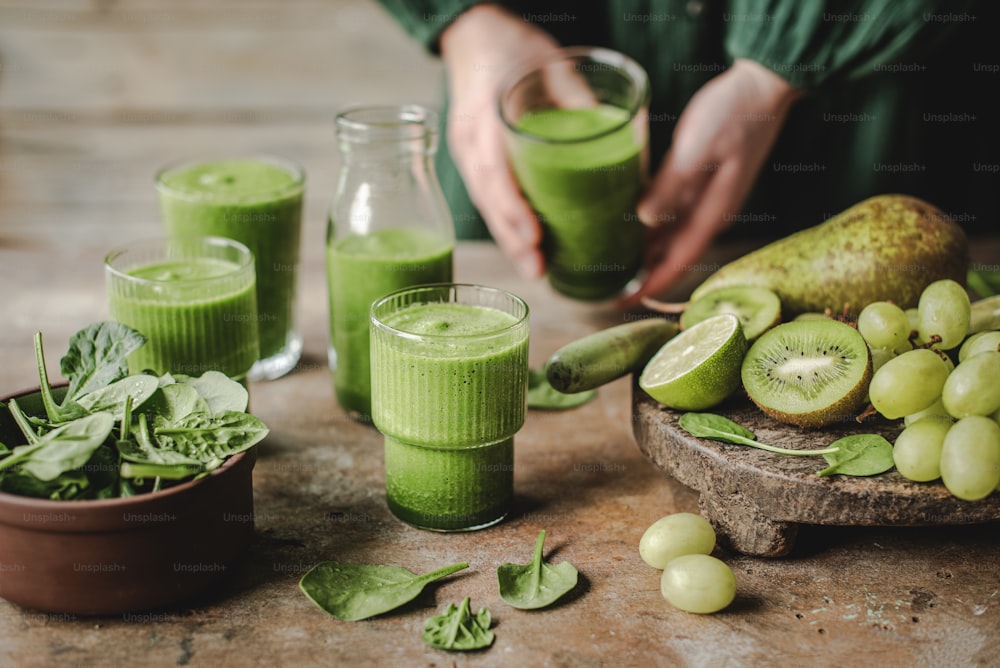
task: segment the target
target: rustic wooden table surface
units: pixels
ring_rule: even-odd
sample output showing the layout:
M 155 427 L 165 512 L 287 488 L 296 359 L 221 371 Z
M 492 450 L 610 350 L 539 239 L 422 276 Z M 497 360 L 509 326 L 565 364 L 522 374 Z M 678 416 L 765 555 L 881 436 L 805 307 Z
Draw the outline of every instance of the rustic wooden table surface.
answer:
M 660 597 L 658 573 L 641 562 L 636 548 L 643 530 L 662 514 L 697 509 L 697 496 L 659 471 L 641 455 L 632 437 L 629 380 L 615 381 L 587 406 L 563 413 L 532 412 L 517 439 L 516 474 L 517 512 L 506 523 L 478 533 L 443 535 L 415 530 L 393 519 L 384 505 L 381 442 L 375 430 L 345 419 L 333 396 L 325 359 L 327 332 L 323 245 L 325 216 L 338 165 L 332 130 L 332 112 L 349 104 L 404 101 L 437 104 L 440 65 L 418 50 L 372 1 L 353 0 L 244 3 L 138 0 L 73 4 L 22 0 L 0 5 L 0 390 L 12 390 L 36 384 L 30 337 L 41 329 L 51 350 L 62 350 L 71 332 L 106 315 L 101 258 L 113 244 L 159 233 L 151 176 L 161 163 L 197 152 L 272 151 L 300 161 L 309 173 L 299 307 L 306 348 L 300 368 L 280 380 L 252 385 L 255 410 L 273 431 L 261 448 L 254 479 L 257 532 L 245 560 L 219 591 L 171 609 L 107 619 L 36 613 L 0 600 L 0 666 L 355 666 L 435 665 L 586 666 L 820 665 L 939 666 L 996 665 L 1000 654 L 1000 536 L 995 525 L 930 529 L 841 528 L 804 531 L 792 556 L 772 561 L 719 551 L 739 582 L 737 600 L 725 613 L 698 617 L 672 608 Z M 371 621 L 348 623 L 329 618 L 299 593 L 297 578 L 315 563 L 325 559 L 402 565 L 418 572 L 463 559 L 471 568 L 431 589 L 404 610 Z M 561 299 L 541 283 L 518 279 L 491 244 L 463 243 L 457 250 L 457 279 L 509 288 L 529 301 L 531 316 L 531 363 L 539 366 L 559 345 L 622 319 L 622 314 Z M 545 528 L 552 560 L 570 560 L 582 573 L 582 584 L 570 600 L 544 612 L 521 612 L 504 605 L 495 589 L 495 567 L 505 561 L 526 561 L 538 529 Z M 465 595 L 494 612 L 496 641 L 490 650 L 466 656 L 429 649 L 420 639 L 424 618 Z M 997 244 L 977 246 L 981 261 L 997 263 Z M 714 251 L 705 266 L 721 261 L 733 249 Z

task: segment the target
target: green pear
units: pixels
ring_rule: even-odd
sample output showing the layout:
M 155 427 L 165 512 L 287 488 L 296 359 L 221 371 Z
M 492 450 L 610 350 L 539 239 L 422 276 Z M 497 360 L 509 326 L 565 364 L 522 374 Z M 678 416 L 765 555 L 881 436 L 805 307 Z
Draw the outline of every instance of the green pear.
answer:
M 760 285 L 771 289 L 779 295 L 784 313 L 792 317 L 801 313 L 830 310 L 855 315 L 866 305 L 875 301 L 891 301 L 905 309 L 916 306 L 923 288 L 935 280 L 950 278 L 965 286 L 969 260 L 968 241 L 963 229 L 935 206 L 912 196 L 888 194 L 869 198 L 818 225 L 787 236 L 741 257 L 722 267 L 695 289 L 691 296 L 692 301 L 712 290 L 731 285 Z

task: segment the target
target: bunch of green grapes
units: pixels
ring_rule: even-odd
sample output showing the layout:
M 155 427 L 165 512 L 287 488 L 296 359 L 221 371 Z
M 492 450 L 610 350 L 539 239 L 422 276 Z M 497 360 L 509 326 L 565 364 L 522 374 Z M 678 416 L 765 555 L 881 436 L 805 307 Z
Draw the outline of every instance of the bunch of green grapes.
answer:
M 858 329 L 869 345 L 875 370 L 869 388 L 869 399 L 874 409 L 887 419 L 903 419 L 905 427 L 893 446 L 896 469 L 906 478 L 917 481 L 941 480 L 952 495 L 969 501 L 984 498 L 1000 487 L 1000 331 L 992 330 L 970 334 L 971 306 L 967 291 L 954 280 L 939 280 L 925 287 L 916 308 L 906 311 L 886 301 L 870 304 L 859 314 Z

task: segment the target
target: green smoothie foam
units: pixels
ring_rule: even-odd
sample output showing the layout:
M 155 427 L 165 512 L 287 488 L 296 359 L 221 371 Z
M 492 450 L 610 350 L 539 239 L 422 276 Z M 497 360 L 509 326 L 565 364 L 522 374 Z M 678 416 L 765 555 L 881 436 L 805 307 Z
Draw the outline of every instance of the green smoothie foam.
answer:
M 372 347 L 373 419 L 385 437 L 387 502 L 398 517 L 422 527 L 445 530 L 474 527 L 498 521 L 506 513 L 513 495 L 513 436 L 524 423 L 527 377 L 528 327 L 517 328 L 519 318 L 494 308 L 452 303 L 421 303 L 408 306 L 381 319 L 383 325 L 404 334 L 390 337 L 376 327 Z
M 268 358 L 281 352 L 294 334 L 294 304 L 299 246 L 303 187 L 303 175 L 289 166 L 263 159 L 245 158 L 194 163 L 163 171 L 159 177 L 160 206 L 168 233 L 173 235 L 226 237 L 242 242 L 255 256 L 261 358 Z
M 510 157 L 522 191 L 535 210 L 541 215 L 545 233 L 543 247 L 548 263 L 549 281 L 558 291 L 578 299 L 602 299 L 618 293 L 637 273 L 642 255 L 642 226 L 635 213 L 635 205 L 642 182 L 642 159 L 645 142 L 640 140 L 626 110 L 608 104 L 590 108 L 570 109 L 555 108 L 528 112 L 517 121 L 517 128 L 524 136 L 511 143 Z
M 256 298 L 253 280 L 222 282 L 222 278 L 240 269 L 235 263 L 219 259 L 199 258 L 150 264 L 129 270 L 127 274 L 143 281 L 109 295 L 109 310 L 112 318 L 137 330 L 147 336 L 147 342 L 129 357 L 129 367 L 133 374 L 149 369 L 159 374 L 170 372 L 197 376 L 208 370 L 217 370 L 235 378 L 242 378 L 257 359 L 259 348 L 255 304 Z M 209 297 L 204 279 L 219 279 L 224 287 Z
M 452 280 L 453 242 L 419 229 L 398 228 L 376 231 L 369 235 L 351 235 L 331 243 L 327 252 L 327 265 L 333 380 L 339 404 L 345 409 L 367 416 L 371 411 L 369 332 L 369 313 L 373 301 L 393 291 L 418 284 L 448 282 Z

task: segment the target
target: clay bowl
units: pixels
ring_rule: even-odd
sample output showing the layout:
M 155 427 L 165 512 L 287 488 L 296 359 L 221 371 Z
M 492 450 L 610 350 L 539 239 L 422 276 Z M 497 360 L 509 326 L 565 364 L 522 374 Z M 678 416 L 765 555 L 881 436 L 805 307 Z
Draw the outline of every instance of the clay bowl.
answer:
M 113 615 L 167 607 L 203 591 L 230 573 L 253 536 L 252 470 L 256 459 L 255 448 L 228 459 L 224 465 L 203 478 L 153 493 L 118 499 L 57 501 L 0 493 L 0 598 L 38 611 L 84 615 Z M 6 408 L 0 411 L 0 441 L 12 446 L 23 438 Z M 27 414 L 44 415 L 38 391 L 28 391 L 0 398 L 0 402 L 15 397 Z

